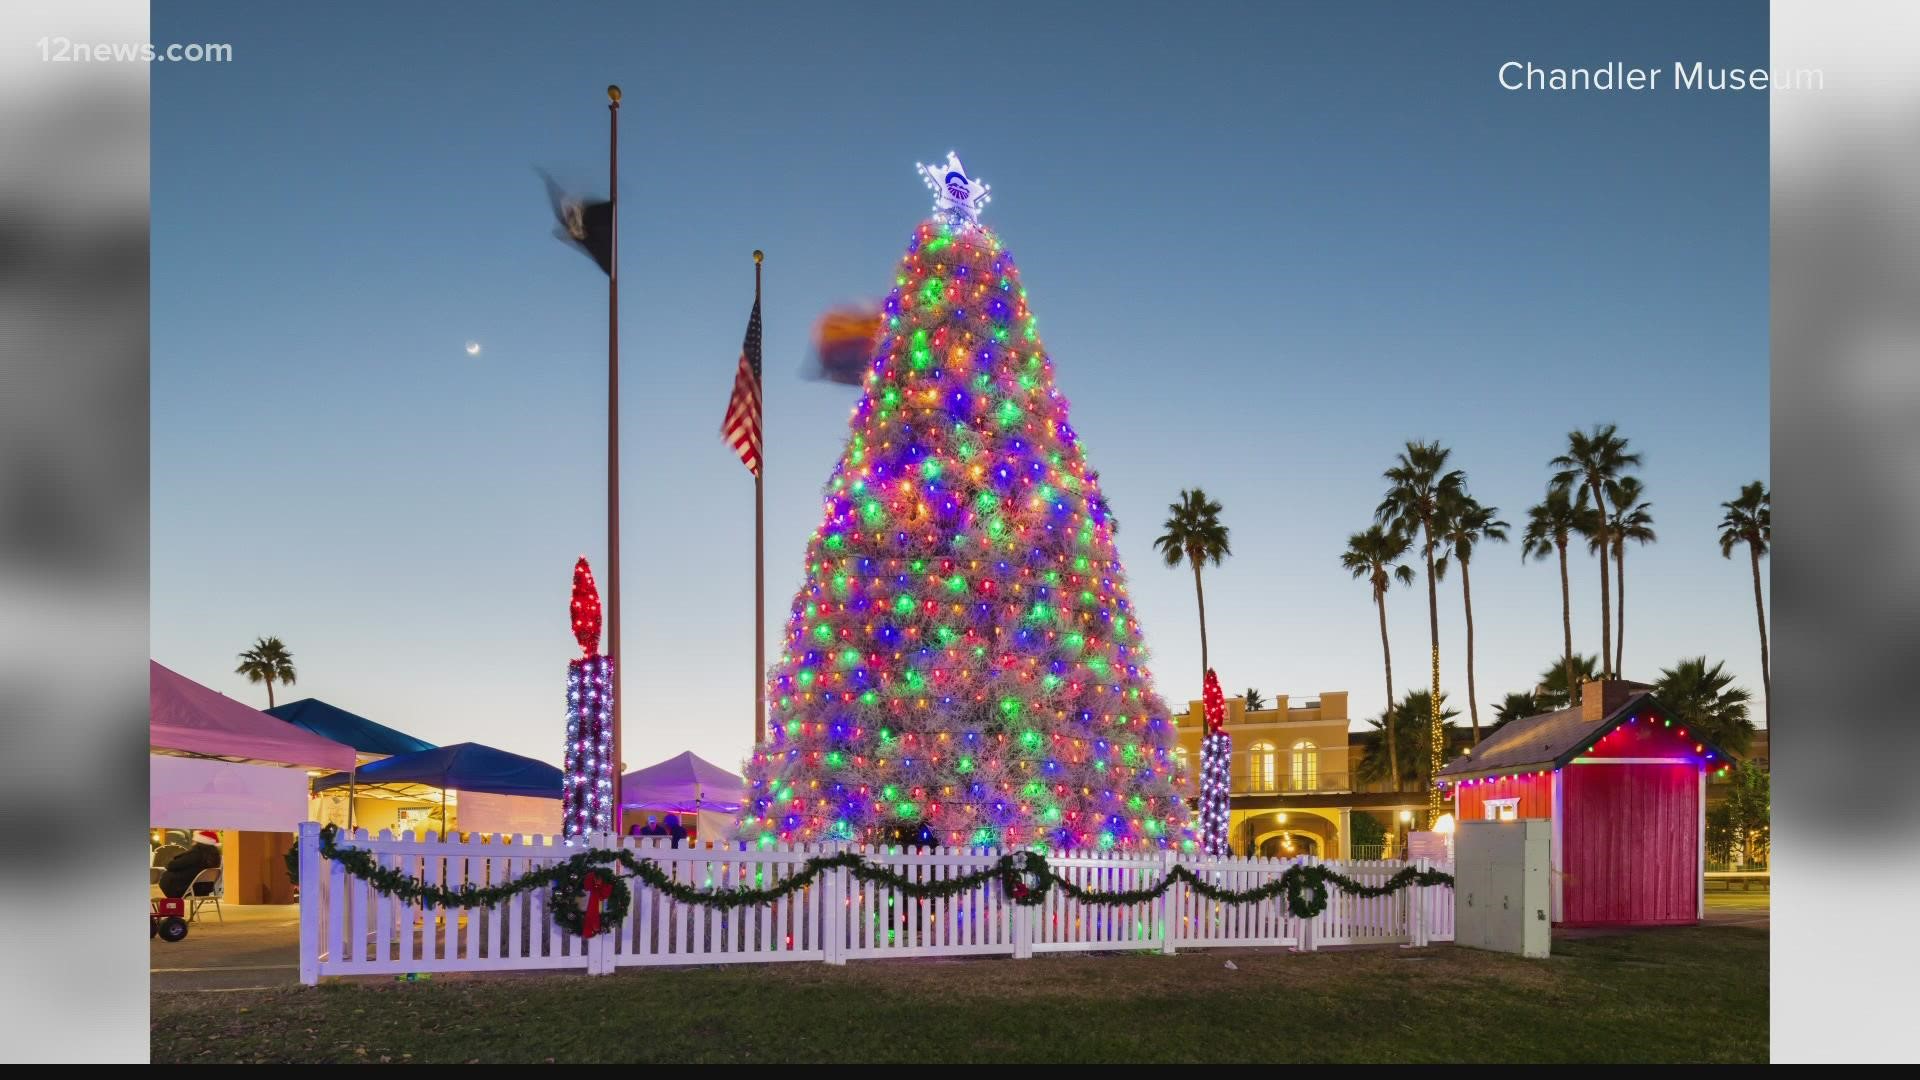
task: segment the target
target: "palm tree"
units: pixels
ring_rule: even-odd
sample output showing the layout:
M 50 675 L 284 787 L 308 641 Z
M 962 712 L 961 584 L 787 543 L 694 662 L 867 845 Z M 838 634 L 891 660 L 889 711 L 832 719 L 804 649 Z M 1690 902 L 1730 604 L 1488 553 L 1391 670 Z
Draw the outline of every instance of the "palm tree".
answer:
M 1535 694 L 1528 692 L 1513 692 L 1507 694 L 1494 710 L 1494 723 L 1486 733 L 1490 735 L 1514 720 L 1536 715 L 1550 710 L 1544 708 Z M 1555 670 L 1560 666 L 1556 662 Z
M 1435 703 L 1427 691 L 1417 689 L 1395 704 L 1383 717 L 1369 718 L 1367 722 L 1374 730 L 1365 735 L 1367 750 L 1355 767 L 1356 779 L 1363 784 L 1391 780 L 1395 791 L 1402 791 L 1408 781 L 1416 785 L 1431 779 L 1433 759 L 1438 756 L 1443 766 L 1447 742 L 1457 742 L 1460 734 L 1459 726 L 1449 721 L 1458 715 L 1457 710 L 1445 708 L 1444 695 Z M 1395 729 L 1408 743 L 1411 751 L 1396 773 L 1388 772 L 1392 762 L 1384 762 L 1377 752 L 1383 731 L 1390 739 Z M 1435 754 L 1430 743 L 1421 737 L 1431 723 L 1431 715 L 1442 715 L 1442 741 L 1439 755 Z M 1391 724 L 1386 723 L 1386 715 L 1391 717 Z
M 1447 510 L 1443 541 L 1451 551 L 1451 558 L 1460 568 L 1466 623 L 1466 639 L 1469 700 L 1474 746 L 1479 744 L 1481 733 L 1478 717 L 1474 657 L 1474 630 L 1469 567 L 1474 547 L 1480 542 L 1507 542 L 1509 524 L 1495 517 L 1499 508 L 1481 505 L 1470 496 L 1464 494 Z
M 1611 544 L 1605 539 L 1611 525 L 1605 518 L 1606 486 L 1620 479 L 1628 469 L 1641 465 L 1641 455 L 1627 452 L 1627 439 L 1617 436 L 1615 424 L 1596 425 L 1590 433 L 1569 432 L 1567 452 L 1552 458 L 1548 465 L 1557 469 L 1551 480 L 1551 487 L 1565 491 L 1585 489 L 1600 517 L 1596 525 L 1602 540 L 1601 575 L 1602 652 L 1601 661 L 1603 678 L 1616 675 L 1611 648 L 1611 595 L 1609 567 L 1605 554 Z
M 1355 578 L 1368 580 L 1378 612 L 1386 680 L 1387 702 L 1394 702 L 1390 647 L 1384 610 L 1384 599 L 1393 579 L 1409 585 L 1415 580 L 1412 569 L 1400 562 L 1410 547 L 1410 539 L 1395 532 L 1389 532 L 1377 524 L 1365 531 L 1350 536 L 1347 549 L 1341 556 L 1341 563 Z M 1393 778 L 1398 792 L 1399 760 L 1394 729 L 1387 728 L 1387 747 L 1390 771 L 1388 775 Z
M 1444 527 L 1446 511 L 1463 495 L 1464 473 L 1445 468 L 1451 452 L 1437 442 L 1425 443 L 1409 441 L 1394 466 L 1382 473 L 1390 487 L 1376 511 L 1376 521 L 1410 538 L 1420 535 L 1427 568 L 1431 657 L 1429 753 L 1434 758 L 1442 755 L 1443 730 L 1440 709 L 1437 580 L 1445 572 L 1446 558 L 1436 558 L 1437 532 Z M 1429 787 L 1429 828 L 1442 815 L 1438 789 Z
M 269 700 L 269 708 L 274 708 L 273 684 L 277 681 L 285 685 L 297 682 L 291 654 L 278 637 L 262 637 L 249 649 L 239 655 L 240 663 L 235 673 L 246 676 L 250 683 L 265 683 Z
M 1244 693 L 1245 709 L 1250 712 L 1263 710 L 1268 707 L 1268 703 L 1257 689 L 1249 687 Z
M 1770 549 L 1770 494 L 1762 480 L 1743 486 L 1738 499 L 1721 504 L 1726 511 L 1721 524 L 1720 544 L 1723 556 L 1730 559 L 1734 547 L 1745 542 L 1749 550 L 1759 631 L 1764 695 L 1766 699 L 1764 713 L 1770 731 L 1771 727 L 1771 699 L 1767 628 L 1759 561 Z
M 1598 658 L 1592 655 L 1574 654 L 1570 663 L 1560 660 L 1553 661 L 1544 670 L 1532 694 L 1547 712 L 1571 707 L 1579 703 L 1579 689 L 1581 684 L 1598 679 Z
M 1567 550 L 1572 534 L 1578 531 L 1588 512 L 1583 490 L 1574 498 L 1566 492 L 1550 488 L 1543 502 L 1529 508 L 1527 524 L 1523 533 L 1521 550 L 1523 558 L 1544 559 L 1557 553 L 1559 565 L 1563 612 L 1564 686 L 1574 686 L 1574 658 L 1567 559 Z
M 1650 511 L 1652 505 L 1644 500 L 1644 485 L 1637 477 L 1627 476 L 1608 486 L 1607 492 L 1612 511 L 1612 521 L 1608 531 L 1617 587 L 1617 614 L 1615 646 L 1613 660 L 1616 673 L 1624 675 L 1625 576 L 1624 567 L 1625 543 L 1630 540 L 1643 546 L 1657 540 Z
M 1662 670 L 1652 692 L 1673 720 L 1689 732 L 1697 732 L 1722 749 L 1733 754 L 1744 754 L 1751 744 L 1754 728 L 1749 717 L 1750 692 L 1732 685 L 1734 677 L 1724 671 L 1724 662 L 1716 662 L 1709 667 L 1703 656 L 1681 660 L 1671 668 Z
M 1169 516 L 1163 524 L 1164 533 L 1153 542 L 1162 553 L 1167 567 L 1175 568 L 1184 560 L 1191 565 L 1195 579 L 1202 655 L 1202 683 L 1209 669 L 1204 602 L 1201 572 L 1203 564 L 1210 562 L 1217 567 L 1231 553 L 1228 528 L 1218 519 L 1223 506 L 1207 498 L 1202 489 L 1182 490 L 1180 501 L 1169 505 Z

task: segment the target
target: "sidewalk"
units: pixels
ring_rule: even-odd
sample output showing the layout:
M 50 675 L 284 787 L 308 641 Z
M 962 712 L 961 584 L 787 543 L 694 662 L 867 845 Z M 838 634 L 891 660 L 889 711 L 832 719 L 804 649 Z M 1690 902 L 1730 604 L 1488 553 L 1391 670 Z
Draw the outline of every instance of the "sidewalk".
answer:
M 1715 926 L 1739 926 L 1766 930 L 1770 929 L 1770 890 L 1753 891 L 1711 891 L 1706 894 L 1706 907 L 1705 924 Z
M 298 984 L 298 954 L 299 910 L 298 905 L 230 906 L 224 908 L 225 925 L 209 906 L 192 925 L 186 940 L 171 944 L 150 937 L 150 990 L 157 992 L 225 991 Z

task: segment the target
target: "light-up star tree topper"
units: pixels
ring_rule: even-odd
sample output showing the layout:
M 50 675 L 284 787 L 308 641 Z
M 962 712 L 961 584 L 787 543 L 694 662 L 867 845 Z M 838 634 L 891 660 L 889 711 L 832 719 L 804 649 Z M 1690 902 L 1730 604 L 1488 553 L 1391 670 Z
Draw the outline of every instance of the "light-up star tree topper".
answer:
M 917 170 L 928 187 L 935 195 L 934 212 L 936 219 L 956 228 L 969 228 L 979 225 L 979 215 L 991 198 L 989 185 L 968 176 L 960 160 L 951 150 L 944 166 L 917 163 Z

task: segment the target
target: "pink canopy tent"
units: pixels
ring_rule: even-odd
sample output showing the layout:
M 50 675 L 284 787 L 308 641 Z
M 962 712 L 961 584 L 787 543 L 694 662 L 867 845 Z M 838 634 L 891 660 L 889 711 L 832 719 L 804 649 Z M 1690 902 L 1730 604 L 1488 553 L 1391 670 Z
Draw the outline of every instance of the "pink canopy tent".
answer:
M 150 747 L 155 750 L 346 771 L 354 770 L 357 758 L 353 747 L 318 736 L 249 707 L 174 672 L 155 661 L 150 661 Z
M 651 766 L 625 774 L 621 783 L 622 804 L 625 809 L 653 810 L 690 813 L 699 810 L 737 812 L 744 796 L 745 783 L 740 777 L 701 758 L 689 751 Z

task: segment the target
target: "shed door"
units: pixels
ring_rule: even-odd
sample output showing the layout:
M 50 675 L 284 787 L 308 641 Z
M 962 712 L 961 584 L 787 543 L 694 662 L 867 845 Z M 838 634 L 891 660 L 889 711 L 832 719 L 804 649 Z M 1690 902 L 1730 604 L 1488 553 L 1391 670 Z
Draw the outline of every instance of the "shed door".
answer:
M 1691 763 L 1571 764 L 1560 772 L 1565 788 L 1563 919 L 1569 925 L 1695 923 L 1699 883 L 1699 767 Z

